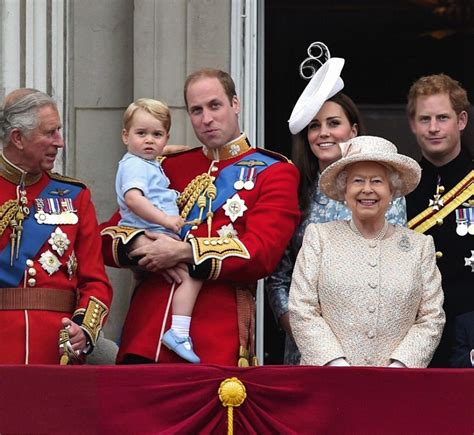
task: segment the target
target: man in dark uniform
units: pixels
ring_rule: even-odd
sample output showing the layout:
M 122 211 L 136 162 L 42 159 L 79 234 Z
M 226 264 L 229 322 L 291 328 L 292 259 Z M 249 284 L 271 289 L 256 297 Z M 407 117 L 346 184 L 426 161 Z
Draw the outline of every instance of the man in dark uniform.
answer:
M 408 94 L 407 113 L 411 129 L 416 138 L 422 153 L 420 164 L 422 168 L 422 177 L 417 189 L 406 198 L 407 204 L 408 226 L 417 231 L 433 236 L 437 252 L 437 263 L 442 275 L 442 284 L 445 296 L 444 308 L 446 312 L 447 321 L 441 342 L 431 362 L 431 367 L 449 367 L 448 360 L 452 350 L 453 329 L 455 318 L 462 313 L 474 310 L 474 171 L 473 160 L 468 150 L 461 145 L 461 134 L 467 124 L 469 103 L 466 92 L 457 81 L 444 74 L 421 77 L 411 87 Z

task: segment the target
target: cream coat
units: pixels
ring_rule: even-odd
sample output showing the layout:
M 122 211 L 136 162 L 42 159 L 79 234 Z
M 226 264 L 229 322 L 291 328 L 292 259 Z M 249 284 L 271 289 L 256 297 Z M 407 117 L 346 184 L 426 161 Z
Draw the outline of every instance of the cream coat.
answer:
M 399 225 L 391 236 L 381 241 L 371 241 L 356 235 L 345 221 L 335 221 L 323 224 L 312 224 L 308 226 L 295 266 L 290 292 L 289 308 L 291 325 L 294 337 L 302 355 L 301 365 L 324 365 L 337 358 L 345 357 L 350 365 L 367 366 L 387 366 L 396 359 L 409 367 L 427 367 L 440 340 L 445 320 L 440 273 L 436 265 L 433 237 L 417 233 Z

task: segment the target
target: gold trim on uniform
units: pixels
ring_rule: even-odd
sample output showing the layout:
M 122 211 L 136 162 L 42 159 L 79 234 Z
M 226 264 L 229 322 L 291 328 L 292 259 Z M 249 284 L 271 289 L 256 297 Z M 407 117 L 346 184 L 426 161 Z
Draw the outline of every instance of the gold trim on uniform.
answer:
M 115 240 L 118 239 L 125 245 L 130 242 L 133 237 L 141 233 L 144 233 L 145 229 L 139 229 L 130 227 L 122 226 L 111 226 L 103 229 L 100 234 L 103 235 L 107 235 L 111 237 Z
M 249 252 L 243 243 L 239 239 L 235 238 L 207 237 L 208 238 L 199 237 L 195 237 L 188 240 L 192 247 L 194 262 L 196 266 L 209 259 L 215 259 L 221 261 L 228 257 L 238 257 L 246 259 L 250 258 Z
M 462 180 L 447 193 L 442 198 L 443 207 L 439 211 L 435 211 L 431 205 L 408 222 L 408 228 L 421 233 L 425 233 L 427 231 L 455 210 L 455 209 L 474 195 L 474 170 L 471 170 Z
M 251 147 L 249 143 L 245 134 L 242 134 L 241 136 L 217 149 L 210 149 L 204 146 L 203 147 L 203 152 L 205 156 L 209 159 L 218 161 L 230 159 L 242 154 L 248 151 Z
M 107 306 L 98 299 L 91 296 L 84 314 L 84 318 L 81 326 L 84 328 L 90 337 L 93 345 L 95 346 L 97 340 L 105 317 L 109 313 Z
M 42 175 L 42 173 L 38 174 L 30 174 L 24 171 L 12 163 L 0 152 L 0 175 L 12 183 L 18 185 L 21 183 L 26 186 L 28 186 L 38 182 Z
M 211 270 L 208 279 L 210 280 L 214 280 L 218 279 L 219 276 L 221 271 L 222 265 L 222 261 L 217 259 L 213 259 L 215 258 L 211 259 Z

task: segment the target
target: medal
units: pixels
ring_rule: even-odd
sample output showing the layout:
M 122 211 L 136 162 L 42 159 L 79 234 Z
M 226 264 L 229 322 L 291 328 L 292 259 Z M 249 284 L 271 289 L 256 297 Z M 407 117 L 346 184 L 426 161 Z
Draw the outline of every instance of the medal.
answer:
M 248 170 L 248 178 L 246 182 L 245 180 L 244 186 L 245 190 L 252 190 L 254 187 L 255 186 L 254 181 L 256 177 L 256 168 L 253 167 Z
M 43 199 L 39 198 L 38 197 L 35 201 L 36 209 L 37 211 L 34 216 L 38 223 L 41 224 L 45 223 L 47 218 L 46 214 L 44 211 L 44 203 Z
M 470 266 L 472 270 L 470 271 L 473 272 L 474 272 L 474 252 L 472 249 L 471 251 L 471 257 L 467 258 L 465 256 L 465 266 Z
M 227 199 L 226 204 L 222 207 L 225 211 L 225 215 L 229 217 L 233 223 L 238 217 L 242 217 L 244 212 L 247 210 L 247 205 L 246 207 L 245 202 L 237 193 L 231 198 Z
M 231 223 L 227 225 L 223 225 L 219 230 L 217 230 L 218 235 L 223 238 L 237 238 L 238 234 L 234 227 L 232 223 Z
M 444 191 L 444 186 L 440 186 L 441 178 L 439 175 L 438 177 L 436 191 L 434 198 L 429 200 L 429 205 L 433 210 L 438 211 L 445 205 L 441 196 Z
M 468 223 L 468 232 L 470 235 L 474 235 L 474 207 L 470 207 L 466 209 L 467 213 Z
M 65 234 L 58 226 L 52 234 L 51 232 L 51 236 L 48 242 L 52 247 L 53 250 L 57 252 L 61 257 L 67 249 L 70 243 L 69 239 L 68 239 L 66 234 Z
M 244 183 L 243 179 L 245 170 L 245 168 L 241 168 L 239 176 L 239 178 L 234 184 L 234 188 L 239 191 L 243 189 L 244 187 Z
M 252 190 L 255 185 L 256 171 L 256 167 L 245 168 L 247 167 L 242 167 L 239 174 L 239 178 L 234 184 L 234 188 L 239 191 L 243 189 L 248 190 Z
M 465 209 L 461 208 L 455 210 L 456 218 L 456 233 L 460 236 L 465 236 L 468 232 L 468 228 L 467 221 L 465 213 Z
M 74 250 L 67 261 L 67 271 L 69 276 L 69 280 L 71 280 L 76 274 L 78 263 L 77 264 L 77 259 L 75 255 Z
M 37 198 L 35 201 L 36 209 L 35 218 L 39 224 L 62 225 L 77 224 L 78 218 L 76 211 L 73 206 L 71 198 Z
M 39 262 L 44 270 L 51 276 L 54 273 L 58 271 L 61 265 L 60 261 L 59 260 L 51 251 L 47 250 L 47 251 L 42 253 L 40 257 Z

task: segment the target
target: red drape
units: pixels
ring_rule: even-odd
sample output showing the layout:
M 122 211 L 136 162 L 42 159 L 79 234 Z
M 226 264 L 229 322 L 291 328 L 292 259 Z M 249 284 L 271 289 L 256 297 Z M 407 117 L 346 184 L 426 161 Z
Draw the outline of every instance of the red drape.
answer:
M 266 366 L 250 368 L 240 368 L 206 365 L 171 364 L 155 366 L 0 366 L 0 431 L 2 435 L 23 433 L 72 434 L 147 434 L 151 433 L 174 434 L 225 434 L 227 430 L 227 413 L 217 394 L 221 382 L 227 378 L 236 377 L 245 385 L 247 397 L 244 403 L 234 410 L 234 434 L 444 434 L 474 434 L 474 370 L 400 369 Z

